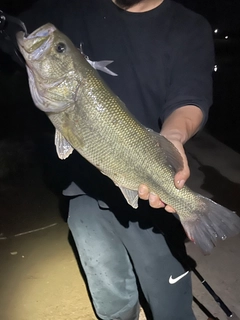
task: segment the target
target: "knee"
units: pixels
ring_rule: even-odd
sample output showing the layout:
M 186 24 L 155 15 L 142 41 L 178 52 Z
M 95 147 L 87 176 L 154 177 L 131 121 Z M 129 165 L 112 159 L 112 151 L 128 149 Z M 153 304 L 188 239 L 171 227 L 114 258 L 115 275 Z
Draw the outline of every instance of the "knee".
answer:
M 101 306 L 99 305 L 94 307 L 97 314 L 101 319 L 106 320 L 137 320 L 139 319 L 140 307 L 139 302 L 134 301 L 136 302 L 131 301 L 123 306 L 119 305 L 119 300 L 115 305 L 111 304 L 107 305 L 107 303 L 105 303 Z

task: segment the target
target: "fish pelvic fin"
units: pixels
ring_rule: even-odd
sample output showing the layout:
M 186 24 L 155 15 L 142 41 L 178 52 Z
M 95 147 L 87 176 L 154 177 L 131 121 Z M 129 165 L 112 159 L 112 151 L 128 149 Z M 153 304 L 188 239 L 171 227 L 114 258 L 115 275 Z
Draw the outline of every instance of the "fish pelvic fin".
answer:
M 180 218 L 183 226 L 188 237 L 192 241 L 200 247 L 204 254 L 209 254 L 216 245 L 219 240 L 225 240 L 226 238 L 235 236 L 240 233 L 240 219 L 236 213 L 218 204 L 211 200 L 200 195 L 198 195 L 205 206 L 206 207 L 203 213 L 199 207 L 199 211 L 195 211 L 190 219 L 182 220 L 180 216 Z
M 124 187 L 120 187 L 119 185 L 119 187 L 123 194 L 125 198 L 129 205 L 130 205 L 135 209 L 139 208 L 138 207 L 138 202 L 139 196 L 138 198 L 138 193 L 137 191 L 128 189 Z
M 55 143 L 56 149 L 58 156 L 61 160 L 64 160 L 70 156 L 68 155 L 71 155 L 74 149 L 61 133 L 56 129 L 55 134 Z

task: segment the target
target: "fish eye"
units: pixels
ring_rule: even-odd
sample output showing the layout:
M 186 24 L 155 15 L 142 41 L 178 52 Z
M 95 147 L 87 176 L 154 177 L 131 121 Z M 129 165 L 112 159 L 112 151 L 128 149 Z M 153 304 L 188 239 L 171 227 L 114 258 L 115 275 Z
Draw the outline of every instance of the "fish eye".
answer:
M 56 51 L 59 53 L 63 53 L 66 49 L 66 45 L 63 43 L 61 42 L 57 44 L 56 47 Z

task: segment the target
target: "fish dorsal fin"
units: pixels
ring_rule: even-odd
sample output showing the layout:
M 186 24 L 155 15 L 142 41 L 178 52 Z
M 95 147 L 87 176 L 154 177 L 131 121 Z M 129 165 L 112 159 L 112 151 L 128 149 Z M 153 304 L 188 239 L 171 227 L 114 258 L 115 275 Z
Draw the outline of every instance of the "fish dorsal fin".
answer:
M 159 145 L 162 149 L 165 154 L 166 158 L 168 162 L 176 172 L 180 171 L 182 170 L 184 166 L 182 157 L 180 153 L 176 147 L 174 146 L 172 142 L 171 142 L 163 136 L 156 132 L 150 129 L 147 129 L 154 138 Z
M 61 133 L 56 129 L 55 134 L 55 140 L 56 150 L 59 158 L 63 160 L 69 157 L 69 155 L 71 155 L 74 149 Z
M 128 189 L 124 187 L 120 187 L 119 185 L 119 187 L 123 194 L 125 198 L 129 205 L 131 205 L 134 209 L 138 208 L 138 192 L 133 190 Z

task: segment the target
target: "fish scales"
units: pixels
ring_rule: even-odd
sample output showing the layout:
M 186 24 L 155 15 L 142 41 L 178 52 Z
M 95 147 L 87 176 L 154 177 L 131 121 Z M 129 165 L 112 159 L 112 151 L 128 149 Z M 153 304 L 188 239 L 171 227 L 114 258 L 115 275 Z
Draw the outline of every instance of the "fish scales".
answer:
M 113 98 L 106 89 L 98 85 L 99 79 L 95 77 L 89 81 L 89 88 L 98 88 L 95 90 L 91 89 L 91 95 L 86 84 L 86 88 L 79 90 L 78 107 L 74 109 L 71 117 L 77 124 L 74 128 L 71 124 L 71 130 L 73 133 L 75 127 L 76 132 L 69 137 L 67 133 L 63 132 L 64 135 L 69 141 L 81 154 L 98 167 L 106 174 L 111 177 L 113 181 L 119 185 L 123 185 L 131 189 L 137 190 L 140 183 L 143 182 L 150 186 L 154 183 L 154 175 L 160 180 L 163 175 L 161 170 L 172 172 L 167 166 L 159 167 L 159 156 L 162 156 L 162 160 L 166 162 L 164 154 L 160 153 L 148 131 L 134 120 L 130 116 L 123 106 L 120 107 L 120 102 L 117 98 Z M 157 184 L 153 191 L 157 193 L 163 192 L 164 180 L 161 185 Z M 81 142 L 76 142 L 71 139 L 72 136 L 80 138 Z M 88 110 L 88 106 L 93 104 L 96 101 L 94 109 Z M 147 150 L 147 157 L 141 152 L 141 148 Z M 58 119 L 58 115 L 52 122 L 57 126 Z M 68 122 L 66 125 L 61 124 L 62 127 L 69 128 Z M 179 192 L 173 185 L 173 192 Z M 133 148 L 137 145 L 140 145 L 140 149 Z M 139 174 L 139 164 L 141 167 L 141 174 Z M 125 177 L 131 175 L 127 182 Z M 152 169 L 157 166 L 159 170 Z M 103 89 L 107 94 L 102 94 Z M 107 101 L 104 105 L 102 102 Z M 114 119 L 122 119 L 117 121 Z M 168 200 L 166 195 L 166 201 Z

